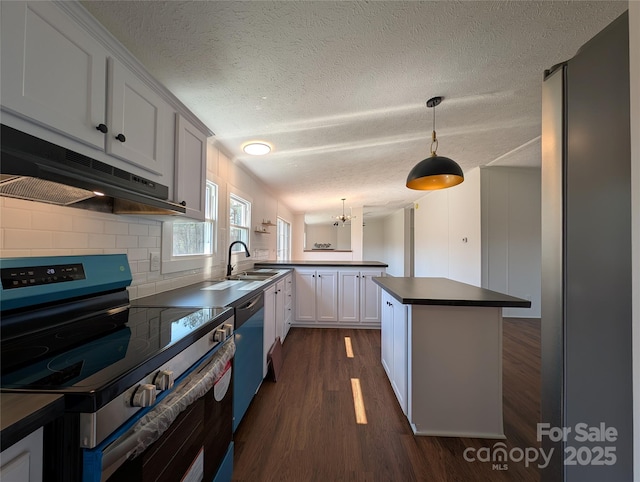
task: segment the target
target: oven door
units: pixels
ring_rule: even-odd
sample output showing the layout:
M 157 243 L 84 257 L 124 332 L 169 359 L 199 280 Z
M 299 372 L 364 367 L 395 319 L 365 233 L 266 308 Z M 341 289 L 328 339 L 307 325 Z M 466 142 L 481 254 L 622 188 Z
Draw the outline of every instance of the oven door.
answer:
M 175 387 L 151 407 L 144 410 L 94 449 L 84 449 L 83 454 L 83 482 L 151 481 L 212 480 L 228 451 L 232 436 L 232 362 L 235 346 L 232 340 L 228 340 L 224 345 L 203 359 L 178 380 Z

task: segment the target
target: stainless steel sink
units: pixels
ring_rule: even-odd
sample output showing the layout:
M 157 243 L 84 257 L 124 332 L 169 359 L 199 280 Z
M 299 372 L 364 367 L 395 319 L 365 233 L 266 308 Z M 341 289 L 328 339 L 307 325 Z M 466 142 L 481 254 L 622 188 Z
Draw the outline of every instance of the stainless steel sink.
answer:
M 266 280 L 270 278 L 275 275 L 273 273 L 267 274 L 257 274 L 247 273 L 245 274 L 238 274 L 226 277 L 226 279 L 233 280 L 241 280 L 262 281 Z

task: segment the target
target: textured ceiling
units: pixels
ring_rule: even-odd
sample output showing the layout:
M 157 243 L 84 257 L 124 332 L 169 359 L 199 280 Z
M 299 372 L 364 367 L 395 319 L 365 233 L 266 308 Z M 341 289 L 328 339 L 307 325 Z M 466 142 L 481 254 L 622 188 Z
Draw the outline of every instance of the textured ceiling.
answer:
M 540 166 L 540 139 L 541 83 L 544 69 L 571 57 L 586 42 L 627 8 L 627 2 L 492 1 L 488 2 L 312 1 L 90 1 L 82 3 L 165 85 L 214 132 L 219 143 L 238 162 L 269 186 L 293 211 L 340 215 L 344 196 L 347 206 L 364 206 L 365 215 L 374 217 L 407 205 L 426 193 L 405 188 L 406 175 L 415 164 L 429 154 L 433 111 L 425 106 L 426 99 L 438 95 L 445 98 L 436 111 L 436 127 L 439 143 L 438 153 L 456 160 L 465 171 L 484 165 Z M 243 143 L 258 138 L 275 146 L 268 156 L 249 157 L 240 150 Z

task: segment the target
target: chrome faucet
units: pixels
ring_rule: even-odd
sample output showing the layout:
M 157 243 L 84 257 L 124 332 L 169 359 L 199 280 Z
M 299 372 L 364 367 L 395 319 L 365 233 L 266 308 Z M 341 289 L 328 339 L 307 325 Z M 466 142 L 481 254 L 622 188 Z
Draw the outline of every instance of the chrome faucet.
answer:
M 228 258 L 228 262 L 226 276 L 230 276 L 234 267 L 234 266 L 231 265 L 231 256 L 232 248 L 234 245 L 239 243 L 243 246 L 246 253 L 246 257 L 250 257 L 250 254 L 248 248 L 244 242 L 242 241 L 237 240 L 232 242 L 229 246 Z

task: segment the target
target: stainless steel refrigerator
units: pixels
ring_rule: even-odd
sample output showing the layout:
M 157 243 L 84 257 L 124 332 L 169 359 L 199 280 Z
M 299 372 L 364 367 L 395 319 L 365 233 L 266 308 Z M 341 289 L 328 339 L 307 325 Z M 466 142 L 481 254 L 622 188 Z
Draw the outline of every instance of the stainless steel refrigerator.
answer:
M 542 93 L 542 368 L 542 400 L 540 434 L 542 450 L 554 452 L 549 466 L 541 470 L 542 481 L 632 481 L 633 475 L 631 225 L 631 183 L 628 14 L 625 13 L 583 46 L 573 58 L 545 72 Z

